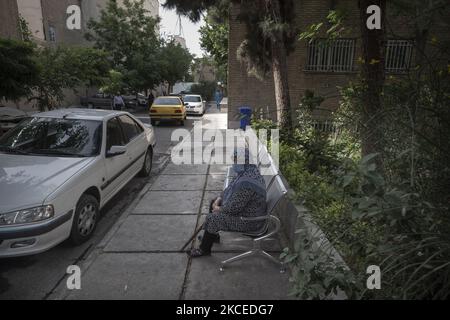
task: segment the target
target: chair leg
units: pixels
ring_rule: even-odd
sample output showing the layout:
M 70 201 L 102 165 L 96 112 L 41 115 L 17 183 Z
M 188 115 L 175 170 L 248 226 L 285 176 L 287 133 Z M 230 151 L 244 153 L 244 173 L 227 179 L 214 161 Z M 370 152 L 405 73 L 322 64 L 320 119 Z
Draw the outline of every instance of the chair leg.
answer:
M 256 255 L 260 255 L 266 258 L 280 266 L 280 273 L 285 273 L 286 269 L 284 263 L 260 248 L 260 244 L 259 241 L 255 241 L 253 249 L 251 250 L 236 256 L 228 259 L 221 262 L 220 271 L 224 271 L 225 265 L 244 259 L 248 257 Z
M 225 265 L 236 261 L 241 260 L 245 258 L 256 254 L 256 251 L 251 250 L 251 251 L 246 252 L 228 259 L 221 262 L 221 265 L 220 270 L 223 271 Z
M 285 270 L 286 272 L 285 266 L 283 262 L 277 259 L 265 251 L 261 250 L 259 253 L 263 256 L 267 258 L 273 262 L 280 266 L 280 273 L 285 273 Z

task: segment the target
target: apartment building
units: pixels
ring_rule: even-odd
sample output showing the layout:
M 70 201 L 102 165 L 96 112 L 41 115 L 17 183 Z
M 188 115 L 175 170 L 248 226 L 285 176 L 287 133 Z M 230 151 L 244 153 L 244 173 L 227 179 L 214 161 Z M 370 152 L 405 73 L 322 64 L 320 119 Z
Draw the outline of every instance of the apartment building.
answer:
M 48 46 L 66 45 L 87 46 L 92 45 L 83 37 L 87 31 L 87 27 L 88 21 L 99 19 L 102 10 L 105 9 L 109 0 L 0 0 L 0 37 L 20 39 L 21 35 L 19 24 L 20 17 L 24 19 L 27 23 L 35 42 L 41 45 Z M 68 30 L 66 23 L 68 17 L 67 8 L 72 5 L 76 5 L 80 7 L 81 11 L 81 30 Z M 145 8 L 149 11 L 149 15 L 157 17 L 159 13 L 159 0 L 145 0 Z M 74 94 L 72 90 L 66 90 L 64 105 L 68 106 L 79 104 L 79 97 Z M 24 101 L 14 103 L 10 101 L 3 104 L 10 106 L 16 106 L 26 110 L 32 109 L 31 105 Z M 122 6 L 124 0 L 116 0 Z
M 346 13 L 347 17 L 345 21 L 347 30 L 344 37 L 324 46 L 320 39 L 311 43 L 307 41 L 297 41 L 293 52 L 289 54 L 287 64 L 291 103 L 292 107 L 298 106 L 305 91 L 309 90 L 325 98 L 322 107 L 327 110 L 335 110 L 338 105 L 340 97 L 338 88 L 346 85 L 357 76 L 359 67 L 358 60 L 361 55 L 361 47 L 358 0 L 295 0 L 296 22 L 300 31 L 304 31 L 312 24 L 326 21 L 330 9 L 340 9 Z M 256 110 L 261 110 L 272 119 L 276 121 L 276 112 L 273 80 L 271 72 L 263 81 L 248 75 L 245 65 L 238 60 L 237 51 L 247 32 L 246 26 L 235 19 L 240 12 L 239 5 L 231 5 L 230 12 L 229 56 L 228 70 L 229 74 L 228 89 L 228 115 L 229 127 L 237 127 L 236 115 L 240 106 L 249 106 Z M 393 17 L 388 14 L 388 18 L 385 68 L 388 74 L 405 74 L 414 63 L 415 56 L 414 35 L 415 30 L 409 18 L 397 16 Z M 438 28 L 431 33 L 449 39 L 448 31 L 444 27 Z M 330 111 L 323 111 L 316 114 L 317 119 L 329 117 Z
M 20 37 L 19 26 L 19 22 L 17 0 L 2 0 L 0 3 L 0 37 L 5 38 L 12 38 L 16 39 Z
M 20 38 L 19 25 L 19 17 L 21 17 L 27 22 L 35 41 L 42 44 L 90 45 L 83 37 L 87 30 L 87 24 L 89 20 L 99 18 L 102 10 L 106 8 L 108 0 L 2 0 L 0 3 L 0 36 L 8 38 Z M 66 21 L 68 17 L 67 8 L 71 5 L 78 5 L 81 9 L 81 30 L 69 30 L 66 26 Z M 159 13 L 159 0 L 145 0 L 144 5 L 151 16 L 157 17 Z M 124 0 L 117 0 L 120 5 L 123 5 Z

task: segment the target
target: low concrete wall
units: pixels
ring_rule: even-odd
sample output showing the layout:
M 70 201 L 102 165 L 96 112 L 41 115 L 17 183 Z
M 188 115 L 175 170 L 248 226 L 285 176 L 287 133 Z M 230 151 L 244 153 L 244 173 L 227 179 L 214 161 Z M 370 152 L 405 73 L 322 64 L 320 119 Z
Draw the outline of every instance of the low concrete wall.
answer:
M 315 238 L 316 242 L 312 245 L 314 249 L 321 248 L 326 252 L 334 265 L 341 265 L 345 268 L 349 269 L 347 265 L 340 254 L 329 241 L 324 233 L 317 224 L 315 224 L 310 214 L 308 209 L 299 202 L 297 197 L 294 190 L 290 188 L 288 183 L 281 173 L 280 174 L 281 179 L 285 188 L 288 192 L 281 202 L 276 206 L 274 214 L 279 217 L 281 224 L 282 237 L 285 241 L 291 252 L 295 252 L 296 244 L 308 238 Z M 324 298 L 329 299 L 337 300 L 348 299 L 344 292 L 339 290 L 336 295 L 331 295 Z M 297 232 L 298 229 L 305 230 L 304 235 Z M 267 152 L 267 148 L 262 148 L 261 152 Z M 275 166 L 272 167 L 279 171 L 279 169 Z M 269 157 L 271 162 L 273 163 L 272 157 Z M 274 183 L 280 183 L 276 179 Z
M 288 246 L 291 252 L 295 252 L 295 244 L 307 238 L 312 236 L 318 240 L 312 245 L 316 248 L 323 247 L 335 265 L 342 265 L 346 268 L 349 269 L 339 252 L 334 248 L 318 225 L 314 223 L 312 218 L 307 208 L 301 204 L 298 204 L 291 200 L 295 198 L 295 192 L 289 188 L 286 179 L 282 177 L 283 182 L 288 190 L 288 197 L 285 197 L 283 201 L 280 202 L 275 211 L 275 215 L 278 216 L 281 222 L 281 229 L 283 233 L 282 237 L 286 240 Z M 334 300 L 346 300 L 347 297 L 344 291 L 338 289 L 336 294 L 331 294 L 323 299 Z M 295 232 L 300 229 L 305 230 L 307 234 L 303 235 Z M 292 273 L 295 273 L 297 269 L 293 268 Z

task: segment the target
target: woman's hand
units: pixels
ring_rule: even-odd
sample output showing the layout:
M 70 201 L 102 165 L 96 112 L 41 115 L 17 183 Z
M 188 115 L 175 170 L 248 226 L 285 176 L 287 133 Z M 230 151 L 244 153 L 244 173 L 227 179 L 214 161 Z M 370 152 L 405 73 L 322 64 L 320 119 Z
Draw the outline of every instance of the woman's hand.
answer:
M 219 196 L 214 202 L 212 206 L 213 212 L 214 213 L 218 213 L 220 210 L 222 199 Z

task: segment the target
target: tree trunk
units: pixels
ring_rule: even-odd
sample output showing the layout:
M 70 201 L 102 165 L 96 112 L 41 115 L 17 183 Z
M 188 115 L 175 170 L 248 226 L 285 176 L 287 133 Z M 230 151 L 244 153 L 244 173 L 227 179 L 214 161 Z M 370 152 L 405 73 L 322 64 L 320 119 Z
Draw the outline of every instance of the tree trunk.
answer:
M 362 55 L 363 61 L 361 75 L 363 87 L 362 97 L 362 122 L 361 126 L 362 152 L 363 155 L 374 153 L 380 153 L 381 160 L 379 156 L 378 164 L 381 164 L 382 154 L 382 140 L 383 136 L 382 129 L 383 117 L 381 96 L 385 77 L 384 48 L 386 4 L 386 0 L 359 0 L 361 26 L 362 48 Z M 381 29 L 368 30 L 366 23 L 369 16 L 366 11 L 370 5 L 376 5 L 380 7 L 381 11 Z
M 284 36 L 282 32 L 280 32 L 276 40 L 272 40 L 272 67 L 277 113 L 277 118 L 280 129 L 288 133 L 290 133 L 292 129 L 292 121 L 290 97 L 289 91 L 287 61 L 287 54 L 284 40 Z M 278 21 L 281 21 L 281 16 L 279 2 L 278 0 L 273 1 L 273 14 Z

